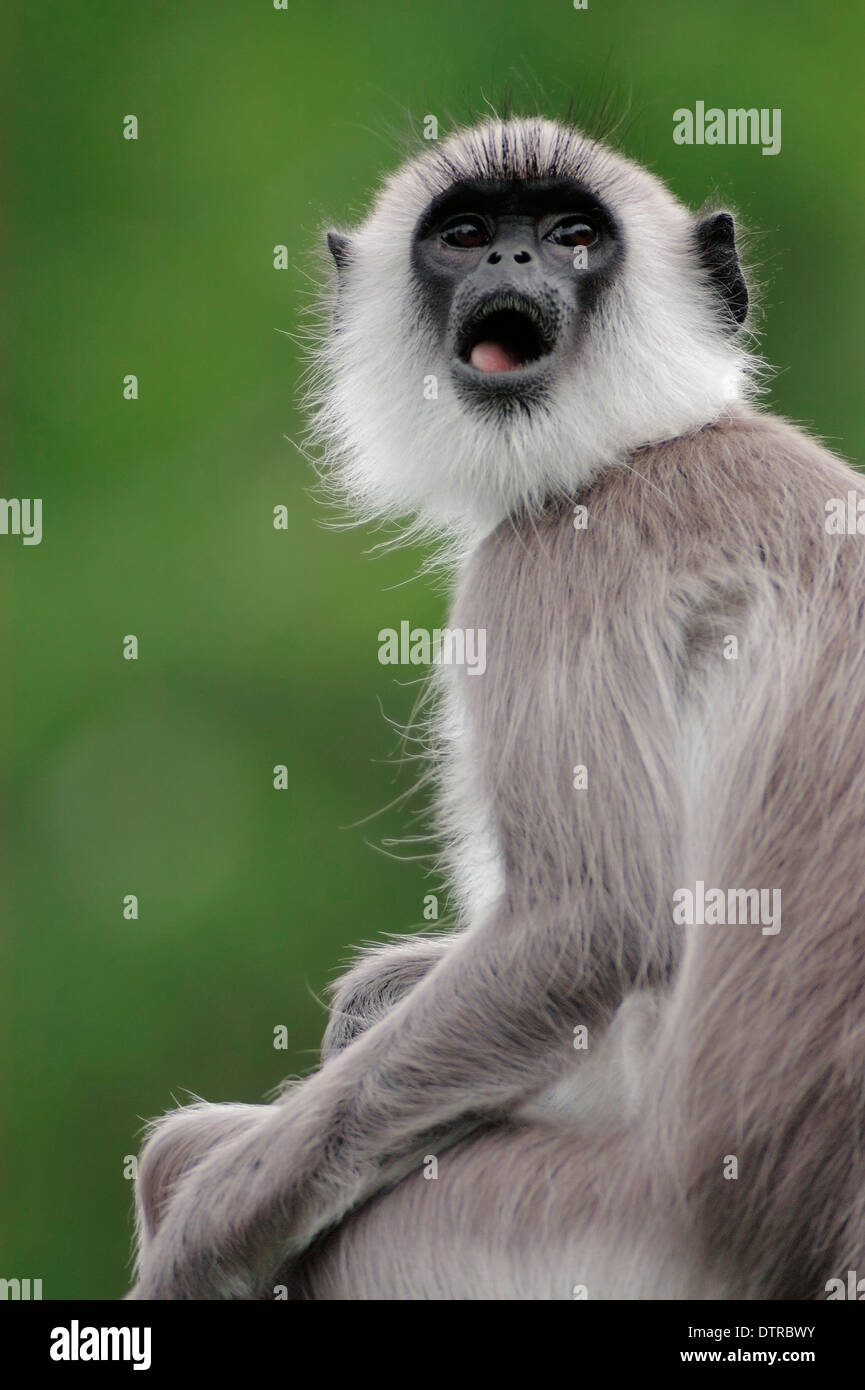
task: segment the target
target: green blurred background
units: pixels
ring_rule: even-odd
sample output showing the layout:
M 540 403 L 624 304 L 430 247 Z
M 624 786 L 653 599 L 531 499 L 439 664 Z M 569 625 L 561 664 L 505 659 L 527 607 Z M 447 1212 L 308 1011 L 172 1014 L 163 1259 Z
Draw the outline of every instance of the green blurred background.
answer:
M 424 799 L 357 825 L 411 785 L 416 771 L 389 763 L 399 743 L 386 719 L 406 720 L 416 692 L 377 663 L 377 631 L 406 617 L 432 627 L 444 617 L 444 588 L 421 577 L 418 550 L 370 557 L 371 533 L 327 530 L 298 449 L 300 359 L 292 338 L 308 305 L 320 227 L 356 218 L 413 119 L 479 110 L 511 80 L 522 106 L 556 111 L 613 87 L 632 96 L 625 151 L 645 160 L 694 206 L 717 191 L 757 230 L 766 314 L 764 352 L 781 369 L 770 387 L 773 405 L 815 429 L 855 461 L 865 457 L 860 377 L 865 281 L 861 6 L 592 0 L 584 13 L 565 0 L 318 1 L 274 11 L 272 0 L 72 0 L 49 6 L 17 1 L 7 8 L 5 174 L 7 381 L 3 495 L 44 498 L 44 543 L 0 537 L 5 647 L 0 710 L 4 732 L 3 1147 L 1 1277 L 42 1278 L 44 1297 L 118 1297 L 128 1281 L 131 1187 L 122 1172 L 140 1123 L 189 1089 L 210 1099 L 261 1100 L 283 1077 L 312 1067 L 325 1016 L 318 998 L 351 944 L 422 923 L 422 896 L 434 886 L 411 844 L 398 864 L 374 847 L 413 826 Z M 783 108 L 783 152 L 674 146 L 671 113 L 700 99 L 709 105 Z M 126 113 L 140 118 L 137 143 L 120 137 Z M 122 660 L 122 638 L 139 636 L 140 660 Z M 139 375 L 140 400 L 122 399 L 125 374 Z M 288 765 L 290 790 L 272 789 L 274 764 Z M 139 920 L 123 920 L 122 898 L 139 894 Z M 288 245 L 290 269 L 273 269 L 272 247 Z M 272 528 L 275 505 L 289 507 L 288 531 Z M 275 1026 L 288 1028 L 288 1051 L 273 1049 Z

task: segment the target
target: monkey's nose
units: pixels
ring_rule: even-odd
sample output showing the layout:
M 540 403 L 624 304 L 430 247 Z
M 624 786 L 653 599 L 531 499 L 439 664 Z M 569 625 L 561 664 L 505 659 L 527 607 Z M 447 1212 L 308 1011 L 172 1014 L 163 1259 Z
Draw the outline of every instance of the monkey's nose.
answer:
M 521 250 L 513 254 L 513 260 L 519 264 L 525 264 L 530 262 L 532 258 L 530 252 L 526 250 Z M 501 252 L 493 251 L 488 258 L 488 264 L 499 264 L 502 258 Z

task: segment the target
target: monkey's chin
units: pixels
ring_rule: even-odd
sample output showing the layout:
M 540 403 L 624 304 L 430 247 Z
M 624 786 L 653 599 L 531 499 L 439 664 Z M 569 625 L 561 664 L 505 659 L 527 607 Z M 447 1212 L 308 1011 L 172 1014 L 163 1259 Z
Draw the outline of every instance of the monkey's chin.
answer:
M 548 395 L 553 373 L 549 356 L 534 361 L 506 366 L 479 365 L 459 357 L 453 358 L 451 371 L 459 396 L 470 405 L 480 407 L 496 403 L 526 405 L 542 400 Z

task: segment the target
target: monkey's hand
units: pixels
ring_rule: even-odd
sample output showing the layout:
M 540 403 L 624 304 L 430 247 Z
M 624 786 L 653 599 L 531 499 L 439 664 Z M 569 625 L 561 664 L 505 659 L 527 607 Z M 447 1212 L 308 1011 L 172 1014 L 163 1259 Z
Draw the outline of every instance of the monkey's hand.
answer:
M 207 1155 L 226 1142 L 252 1132 L 266 1107 L 237 1104 L 215 1104 L 200 1102 L 173 1111 L 151 1124 L 139 1161 L 136 1188 L 136 1218 L 139 1267 L 144 1267 L 157 1234 L 183 1181 Z M 136 1290 L 126 1296 L 131 1298 L 147 1296 Z
M 179 1112 L 160 1124 L 141 1156 L 142 1204 L 155 1203 L 141 1221 L 144 1235 L 139 1253 L 139 1278 L 128 1300 L 260 1300 L 274 1297 L 275 1284 L 290 1281 L 294 1262 L 322 1231 L 335 1224 L 379 1184 L 400 1178 L 415 1165 L 409 1153 L 382 1158 L 351 1144 L 344 1083 L 320 1085 L 349 1055 L 349 1051 L 269 1107 L 206 1106 Z
M 272 1109 L 266 1106 L 217 1105 L 204 1103 L 175 1111 L 156 1122 L 140 1157 L 137 1189 L 138 1281 L 125 1298 L 132 1300 L 171 1299 L 251 1299 L 257 1296 L 251 1279 L 218 1257 L 219 1242 L 230 1236 L 232 1216 L 238 1216 L 231 1195 L 220 1188 L 213 1174 L 215 1155 L 229 1153 L 229 1167 L 242 1161 L 239 1156 L 254 1136 L 257 1140 Z M 217 1235 L 201 1197 L 206 1190 L 208 1207 L 213 1200 L 218 1204 L 224 1229 Z
M 373 947 L 363 953 L 349 970 L 336 981 L 332 989 L 331 1012 L 322 1043 L 322 1061 L 327 1061 L 385 1016 L 436 965 L 459 938 L 455 931 L 437 936 L 406 937 L 395 945 Z

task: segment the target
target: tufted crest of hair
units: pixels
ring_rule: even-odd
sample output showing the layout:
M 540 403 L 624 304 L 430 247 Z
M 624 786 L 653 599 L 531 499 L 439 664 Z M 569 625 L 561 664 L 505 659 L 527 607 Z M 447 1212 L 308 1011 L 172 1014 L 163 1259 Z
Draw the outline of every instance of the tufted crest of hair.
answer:
M 348 235 L 329 300 L 333 323 L 316 355 L 311 378 L 312 442 L 323 460 L 325 478 L 363 519 L 402 518 L 416 531 L 477 537 L 519 506 L 531 508 L 557 492 L 571 496 L 601 468 L 641 445 L 680 435 L 718 419 L 730 402 L 754 392 L 756 361 L 719 313 L 717 297 L 696 248 L 695 217 L 649 171 L 572 128 L 542 118 L 493 119 L 456 132 L 388 177 L 363 225 Z M 573 372 L 553 384 L 546 398 L 513 413 L 467 407 L 459 398 L 437 336 L 423 311 L 412 275 L 411 249 L 417 223 L 432 199 L 461 179 L 520 180 L 557 177 L 577 178 L 612 209 L 618 221 L 624 251 L 620 268 L 589 317 Z M 437 396 L 424 396 L 429 378 L 435 378 Z

